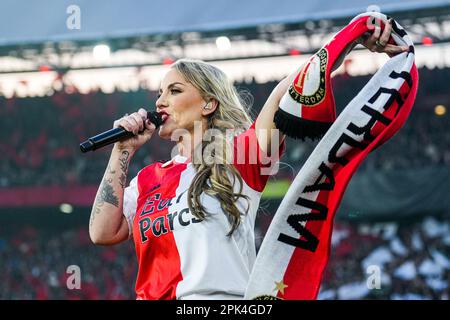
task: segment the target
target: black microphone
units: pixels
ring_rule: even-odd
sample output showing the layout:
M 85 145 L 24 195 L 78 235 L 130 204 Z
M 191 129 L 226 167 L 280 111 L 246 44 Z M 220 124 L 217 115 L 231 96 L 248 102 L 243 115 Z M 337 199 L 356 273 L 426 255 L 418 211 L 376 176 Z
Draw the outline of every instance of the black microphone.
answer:
M 121 127 L 117 127 L 104 132 L 92 137 L 85 141 L 80 144 L 80 148 L 83 153 L 101 148 L 107 145 L 112 144 L 118 141 L 126 139 L 134 136 L 133 132 L 130 132 Z M 147 119 L 154 124 L 157 128 L 163 123 L 162 116 L 155 111 L 151 112 L 147 112 Z

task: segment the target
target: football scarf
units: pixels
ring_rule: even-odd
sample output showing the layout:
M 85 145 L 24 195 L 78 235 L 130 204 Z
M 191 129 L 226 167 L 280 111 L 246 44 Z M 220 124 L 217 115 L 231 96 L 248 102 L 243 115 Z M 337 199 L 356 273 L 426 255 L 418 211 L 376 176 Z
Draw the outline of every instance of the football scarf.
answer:
M 331 84 L 331 73 L 333 65 L 345 53 L 345 49 L 366 32 L 371 31 L 376 17 L 382 29 L 389 19 L 383 14 L 371 12 L 358 15 L 328 43 L 312 56 L 300 71 L 282 99 L 274 120 L 278 128 L 289 136 L 297 138 L 317 138 L 323 136 L 291 184 L 274 217 L 261 246 L 253 268 L 244 299 L 317 299 L 323 272 L 329 259 L 334 216 L 350 179 L 360 164 L 370 152 L 393 136 L 404 124 L 413 106 L 418 84 L 418 73 L 414 61 L 414 48 L 413 43 L 402 27 L 394 21 L 389 43 L 408 46 L 410 50 L 390 58 L 386 63 L 348 104 L 337 119 Z

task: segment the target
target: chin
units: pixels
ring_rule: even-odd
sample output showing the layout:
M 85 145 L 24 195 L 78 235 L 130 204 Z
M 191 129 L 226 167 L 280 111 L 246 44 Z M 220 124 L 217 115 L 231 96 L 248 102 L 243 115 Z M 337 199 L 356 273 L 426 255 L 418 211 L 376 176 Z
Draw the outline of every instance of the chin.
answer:
M 158 134 L 160 137 L 161 138 L 167 140 L 171 140 L 172 135 L 175 129 L 176 130 L 173 125 L 170 124 L 166 125 L 163 124 L 159 129 Z
M 181 137 L 183 135 L 187 132 L 187 130 L 175 123 L 168 123 L 170 124 L 165 124 L 161 125 L 159 129 L 158 134 L 161 138 L 167 140 L 172 140 L 171 137 L 177 138 Z
M 171 132 L 165 128 L 160 128 L 158 132 L 159 137 L 166 140 L 170 140 L 171 134 Z

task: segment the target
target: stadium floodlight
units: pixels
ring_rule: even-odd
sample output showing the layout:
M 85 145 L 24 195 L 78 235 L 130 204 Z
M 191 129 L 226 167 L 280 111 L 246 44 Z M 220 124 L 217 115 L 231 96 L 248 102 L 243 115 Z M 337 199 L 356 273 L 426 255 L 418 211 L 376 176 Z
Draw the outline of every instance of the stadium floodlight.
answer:
M 73 206 L 69 204 L 65 203 L 62 203 L 59 207 L 59 208 L 62 213 L 69 214 L 73 212 Z
M 222 51 L 226 51 L 231 49 L 231 42 L 229 38 L 225 36 L 221 36 L 216 39 L 216 45 L 218 49 Z
M 110 56 L 110 48 L 108 45 L 104 44 L 98 44 L 100 45 L 96 45 L 93 49 L 93 53 L 94 59 L 99 60 L 107 60 Z
M 446 107 L 443 105 L 436 105 L 434 110 L 435 114 L 435 115 L 440 116 L 444 116 L 446 112 Z

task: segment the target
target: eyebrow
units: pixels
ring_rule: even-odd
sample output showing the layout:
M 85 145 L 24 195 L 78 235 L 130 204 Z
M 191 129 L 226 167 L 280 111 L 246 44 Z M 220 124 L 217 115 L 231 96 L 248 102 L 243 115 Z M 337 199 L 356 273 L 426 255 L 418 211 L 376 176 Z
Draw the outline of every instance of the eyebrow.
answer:
M 170 84 L 169 84 L 167 88 L 170 89 L 175 85 L 179 84 L 184 86 L 185 84 L 178 82 L 174 82 Z M 162 90 L 160 87 L 159 92 L 162 92 Z

